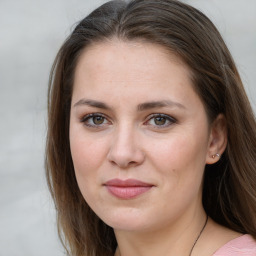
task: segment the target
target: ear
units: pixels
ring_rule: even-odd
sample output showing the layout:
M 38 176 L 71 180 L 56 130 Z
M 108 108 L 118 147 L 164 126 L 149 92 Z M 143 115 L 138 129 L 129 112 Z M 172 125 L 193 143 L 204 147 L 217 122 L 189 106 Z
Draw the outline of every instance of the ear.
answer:
M 210 133 L 209 140 L 208 149 L 206 157 L 206 164 L 213 164 L 217 162 L 219 160 L 227 145 L 227 128 L 226 119 L 224 115 L 223 114 L 219 114 L 212 124 L 210 128 Z

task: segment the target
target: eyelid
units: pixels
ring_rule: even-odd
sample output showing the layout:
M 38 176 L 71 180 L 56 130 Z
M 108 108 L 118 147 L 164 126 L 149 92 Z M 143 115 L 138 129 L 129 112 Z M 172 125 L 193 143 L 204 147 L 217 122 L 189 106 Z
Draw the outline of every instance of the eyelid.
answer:
M 95 113 L 89 113 L 84 115 L 80 118 L 81 122 L 82 122 L 91 117 L 99 116 L 104 117 L 105 117 L 105 115 L 99 112 L 100 113 L 97 112 Z
M 167 128 L 172 125 L 178 122 L 177 121 L 174 117 L 173 117 L 167 114 L 159 113 L 155 113 L 151 114 L 146 117 L 146 121 L 142 124 L 145 125 L 147 125 L 153 127 L 157 129 L 162 129 Z M 85 115 L 82 116 L 82 118 L 80 118 L 80 122 L 84 124 L 86 127 L 98 129 L 103 128 L 103 127 L 112 123 L 109 117 L 105 114 L 98 112 L 94 113 L 89 113 Z M 166 119 L 166 123 L 162 125 L 153 124 L 149 124 L 150 120 L 151 120 L 158 117 L 161 117 Z M 104 122 L 101 124 L 91 124 L 88 122 L 87 121 L 95 117 L 100 117 L 104 118 Z
M 161 129 L 162 127 L 162 129 L 170 126 L 176 123 L 177 123 L 177 119 L 176 119 L 173 117 L 169 115 L 161 113 L 153 113 L 155 114 L 150 114 L 147 118 L 145 123 L 144 124 L 148 123 L 151 119 L 158 117 L 161 117 L 166 118 L 167 121 L 169 121 L 169 124 L 159 125 L 150 125 L 156 127 L 157 129 Z
M 109 117 L 102 113 L 97 112 L 95 113 L 90 113 L 82 116 L 82 118 L 80 118 L 80 122 L 84 124 L 87 127 L 97 128 L 101 128 L 106 125 L 108 124 L 102 124 L 96 125 L 98 124 L 91 125 L 85 122 L 87 121 L 91 118 L 96 117 L 101 117 L 105 119 L 108 123 L 111 123 L 110 119 L 109 118 Z

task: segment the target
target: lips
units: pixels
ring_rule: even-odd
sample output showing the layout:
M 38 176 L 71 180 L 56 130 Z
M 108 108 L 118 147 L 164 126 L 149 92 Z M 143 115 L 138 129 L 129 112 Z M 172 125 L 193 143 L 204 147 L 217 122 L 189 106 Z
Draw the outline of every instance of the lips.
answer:
M 131 199 L 139 196 L 150 190 L 153 186 L 154 185 L 150 184 L 137 180 L 133 179 L 123 180 L 117 179 L 113 179 L 108 181 L 104 184 L 109 192 L 111 194 L 116 197 L 120 199 Z

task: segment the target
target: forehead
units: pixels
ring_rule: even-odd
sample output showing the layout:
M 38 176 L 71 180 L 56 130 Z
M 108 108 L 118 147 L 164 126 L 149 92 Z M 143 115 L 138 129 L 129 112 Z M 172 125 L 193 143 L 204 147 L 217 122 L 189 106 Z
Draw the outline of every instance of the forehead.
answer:
M 190 70 L 177 55 L 172 53 L 161 46 L 147 42 L 133 41 L 123 41 L 116 39 L 107 41 L 96 43 L 86 48 L 82 53 L 78 61 L 75 74 L 73 93 L 73 98 L 77 98 L 82 96 L 88 98 L 96 98 L 98 100 L 108 100 L 106 96 L 114 100 L 118 98 L 124 100 L 124 96 L 130 97 L 133 101 L 137 100 L 140 101 L 145 97 L 151 100 L 169 100 L 169 98 L 178 98 L 182 101 L 186 101 L 187 97 L 193 93 L 195 93 L 193 87 Z
M 79 83 L 81 79 L 87 76 L 88 79 L 93 79 L 96 81 L 103 79 L 109 81 L 114 80 L 123 83 L 130 83 L 130 85 L 135 81 L 139 82 L 142 80 L 146 80 L 153 81 L 157 79 L 159 80 L 163 80 L 167 79 L 166 74 L 175 69 L 184 75 L 191 84 L 190 74 L 190 70 L 177 55 L 170 52 L 162 46 L 146 42 L 136 41 L 123 41 L 116 39 L 95 43 L 86 48 L 79 57 L 75 72 L 75 84 Z

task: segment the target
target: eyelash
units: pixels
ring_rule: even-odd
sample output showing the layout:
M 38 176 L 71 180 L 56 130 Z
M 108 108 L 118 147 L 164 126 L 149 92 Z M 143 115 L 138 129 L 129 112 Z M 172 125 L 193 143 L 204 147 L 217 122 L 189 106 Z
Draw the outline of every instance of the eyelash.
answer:
M 177 121 L 176 119 L 168 115 L 164 114 L 157 113 L 159 114 L 154 114 L 150 115 L 145 123 L 146 124 L 147 124 L 152 120 L 156 121 L 154 120 L 157 118 L 161 118 L 165 120 L 165 123 L 163 125 L 160 125 L 154 124 L 150 126 L 155 126 L 157 129 L 166 128 L 176 123 Z M 169 123 L 166 124 L 166 122 L 167 122 Z
M 176 119 L 168 115 L 164 114 L 156 113 L 158 114 L 152 114 L 148 116 L 146 122 L 142 123 L 150 126 L 154 126 L 157 129 L 166 128 L 176 123 L 177 121 Z M 102 128 L 102 127 L 107 124 L 105 122 L 108 124 L 111 123 L 105 115 L 100 113 L 94 113 L 86 115 L 81 119 L 81 121 L 85 126 L 95 128 Z M 164 125 L 150 124 L 149 123 L 151 120 L 156 121 L 156 118 L 159 118 L 164 119 Z M 93 118 L 101 118 L 103 119 L 103 123 L 97 124 L 94 123 Z M 93 123 L 92 125 L 90 122 L 91 120 Z M 167 121 L 167 125 L 166 123 Z
M 91 113 L 93 114 L 89 114 L 85 116 L 81 119 L 81 122 L 84 123 L 85 126 L 95 128 L 100 128 L 106 123 L 102 124 L 89 124 L 90 121 L 91 119 L 93 123 L 93 118 L 102 118 L 104 123 L 106 120 L 109 124 L 110 123 L 106 117 L 106 116 L 100 113 Z

